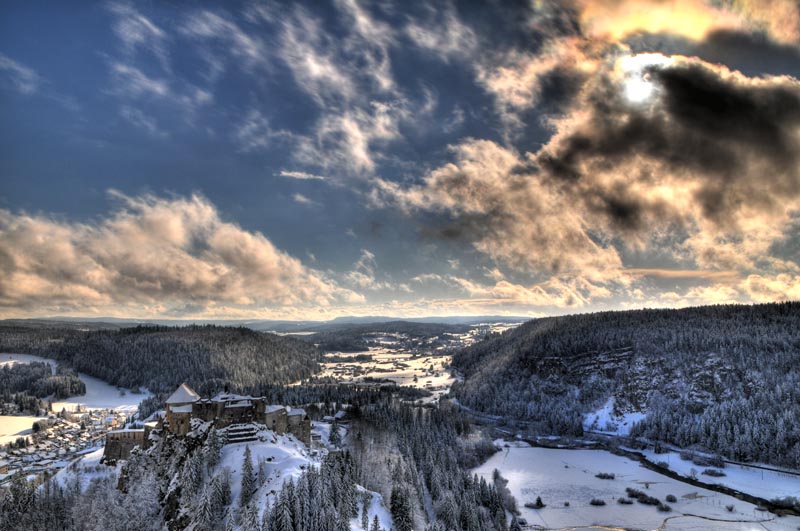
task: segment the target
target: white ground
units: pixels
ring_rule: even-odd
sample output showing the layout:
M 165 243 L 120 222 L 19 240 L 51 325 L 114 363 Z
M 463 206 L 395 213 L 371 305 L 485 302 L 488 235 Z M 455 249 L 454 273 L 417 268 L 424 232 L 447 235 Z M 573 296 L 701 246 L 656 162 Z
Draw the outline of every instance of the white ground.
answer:
M 387 531 L 392 529 L 393 522 L 390 513 L 386 507 L 380 494 L 366 490 L 359 486 L 358 488 L 359 492 L 371 492 L 372 496 L 370 504 L 368 508 L 369 520 L 369 524 L 367 528 L 362 528 L 360 517 L 363 505 L 359 501 L 359 506 L 358 517 L 351 519 L 350 526 L 352 531 L 367 531 L 372 524 L 374 516 L 377 515 L 382 528 Z
M 528 524 L 551 528 L 587 529 L 594 525 L 605 525 L 604 529 L 619 529 L 623 528 L 672 531 L 719 530 L 733 531 L 768 530 L 796 530 L 800 524 L 800 518 L 794 517 L 776 518 L 773 514 L 755 511 L 755 506 L 731 497 L 691 486 L 641 467 L 637 462 L 599 450 L 563 450 L 525 447 L 516 443 L 515 447 L 504 448 L 474 471 L 490 480 L 495 468 L 509 481 L 508 486 Z M 625 487 L 636 488 L 663 501 L 668 494 L 676 495 L 678 502 L 669 504 L 673 510 L 668 513 L 659 512 L 655 507 L 641 504 L 619 505 L 616 498 L 625 497 Z M 524 504 L 535 500 L 539 495 L 547 506 L 538 510 L 525 508 Z M 615 473 L 616 480 L 604 480 L 594 477 L 599 472 Z M 598 507 L 588 504 L 594 498 L 603 499 L 607 505 Z M 736 508 L 729 513 L 724 506 L 731 504 Z M 715 518 L 722 521 L 708 520 L 700 517 Z M 564 507 L 564 502 L 570 502 L 570 507 Z
M 47 417 L 23 416 L 0 416 L 0 446 L 14 441 L 19 437 L 29 435 L 32 431 L 32 424 Z
M 688 477 L 692 474 L 690 470 L 695 469 L 698 479 L 704 483 L 724 485 L 744 493 L 767 499 L 789 496 L 800 496 L 800 476 L 757 469 L 745 466 L 728 465 L 722 470 L 727 476 L 718 478 L 702 474 L 703 470 L 715 467 L 705 467 L 696 465 L 691 461 L 681 460 L 678 452 L 671 452 L 663 454 L 655 454 L 652 450 L 640 451 L 652 462 L 667 462 L 670 469 Z
M 152 395 L 147 391 L 137 395 L 127 390 L 121 390 L 99 379 L 79 372 L 79 378 L 86 384 L 86 395 L 76 396 L 53 403 L 53 411 L 58 412 L 65 408 L 68 412 L 75 410 L 79 405 L 85 409 L 111 409 L 128 412 L 136 412 L 139 402 Z M 0 365 L 18 363 L 29 363 L 35 361 L 49 363 L 54 371 L 57 365 L 56 361 L 31 355 L 19 354 L 0 354 Z
M 100 461 L 103 456 L 104 448 L 100 447 L 74 460 L 66 467 L 57 472 L 53 479 L 62 487 L 66 487 L 74 482 L 76 476 L 80 478 L 81 488 L 83 491 L 88 487 L 92 479 L 117 474 L 121 465 L 120 463 L 115 467 L 100 464 Z
M 331 353 L 338 357 L 351 357 L 354 361 L 326 363 L 322 362 L 323 370 L 318 377 L 332 377 L 344 383 L 353 383 L 361 381 L 366 377 L 391 380 L 400 385 L 427 389 L 433 393 L 433 400 L 447 392 L 454 379 L 444 367 L 450 364 L 451 357 L 443 355 L 418 355 L 390 348 L 373 348 L 368 351 L 355 353 Z M 355 361 L 355 357 L 361 354 L 368 354 L 372 356 L 372 360 L 364 362 Z
M 308 448 L 290 435 L 277 436 L 269 430 L 260 432 L 260 437 L 265 440 L 254 442 L 224 445 L 218 469 L 227 467 L 231 473 L 232 506 L 237 507 L 240 494 L 242 468 L 245 450 L 249 446 L 255 470 L 258 471 L 259 463 L 263 461 L 265 465 L 268 479 L 254 495 L 254 499 L 259 500 L 259 519 L 267 505 L 274 502 L 274 494 L 280 490 L 284 482 L 291 478 L 296 481 L 308 466 L 318 466 L 319 461 L 309 453 Z M 368 510 L 371 524 L 373 517 L 377 514 L 383 528 L 389 530 L 392 524 L 391 516 L 386 508 L 380 495 L 372 492 L 372 502 Z M 351 521 L 351 530 L 361 530 L 359 508 L 359 517 Z M 314 429 L 319 433 L 329 434 L 329 429 L 325 430 L 323 425 L 316 425 Z M 365 490 L 359 486 L 360 492 Z
M 583 424 L 585 430 L 600 432 L 625 436 L 629 435 L 632 427 L 635 423 L 644 419 L 646 415 L 640 412 L 636 412 L 619 415 L 613 415 L 614 399 L 615 398 L 611 397 L 602 408 L 592 413 L 584 415 L 584 420 Z

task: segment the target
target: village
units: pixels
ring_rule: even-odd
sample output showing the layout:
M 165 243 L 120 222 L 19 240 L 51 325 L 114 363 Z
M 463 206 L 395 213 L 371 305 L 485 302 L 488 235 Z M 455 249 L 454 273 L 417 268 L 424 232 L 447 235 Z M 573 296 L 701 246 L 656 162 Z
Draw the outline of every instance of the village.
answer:
M 125 425 L 129 418 L 124 412 L 107 409 L 95 409 L 88 411 L 63 412 L 39 418 L 32 427 L 31 433 L 23 435 L 0 448 L 0 485 L 6 483 L 16 474 L 21 472 L 29 478 L 50 475 L 67 466 L 73 460 L 105 444 L 106 433 Z

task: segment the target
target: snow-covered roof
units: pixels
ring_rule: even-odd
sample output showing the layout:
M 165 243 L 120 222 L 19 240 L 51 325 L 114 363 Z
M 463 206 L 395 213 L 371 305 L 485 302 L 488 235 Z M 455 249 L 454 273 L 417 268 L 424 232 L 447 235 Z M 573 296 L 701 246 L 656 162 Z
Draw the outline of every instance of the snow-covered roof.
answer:
M 182 383 L 176 390 L 166 401 L 167 404 L 186 404 L 195 402 L 200 399 L 200 396 L 185 383 Z
M 291 409 L 291 410 L 288 414 L 288 416 L 295 416 L 300 415 L 305 416 L 306 414 L 305 410 L 301 408 L 297 408 L 295 409 Z
M 250 400 L 254 398 L 249 395 L 241 395 L 226 393 L 220 393 L 211 399 L 211 401 L 220 402 L 237 401 L 246 400 Z
M 234 402 L 226 403 L 225 407 L 227 408 L 244 407 L 248 407 L 252 406 L 252 402 L 249 400 L 241 400 Z
M 285 410 L 285 406 L 279 405 L 267 405 L 265 409 L 266 413 L 273 413 L 281 410 Z

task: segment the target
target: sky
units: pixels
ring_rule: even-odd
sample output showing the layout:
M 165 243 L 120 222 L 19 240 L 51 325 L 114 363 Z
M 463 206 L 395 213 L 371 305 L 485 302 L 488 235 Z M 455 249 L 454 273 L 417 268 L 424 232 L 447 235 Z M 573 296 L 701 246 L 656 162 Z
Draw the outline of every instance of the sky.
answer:
M 800 300 L 800 8 L 794 0 L 610 0 L 427 2 L 297 1 L 4 2 L 0 8 L 0 317 L 101 316 L 145 318 L 326 319 L 346 315 L 547 315 L 617 309 Z

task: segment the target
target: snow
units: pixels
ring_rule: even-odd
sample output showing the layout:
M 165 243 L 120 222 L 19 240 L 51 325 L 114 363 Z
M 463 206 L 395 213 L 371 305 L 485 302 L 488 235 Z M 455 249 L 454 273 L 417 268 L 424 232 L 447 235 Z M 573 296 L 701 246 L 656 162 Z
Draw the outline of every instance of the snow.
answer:
M 241 478 L 245 449 L 249 446 L 254 469 L 258 471 L 260 461 L 264 460 L 267 480 L 254 495 L 254 499 L 262 499 L 262 507 L 274 492 L 280 491 L 283 482 L 291 478 L 296 481 L 305 469 L 312 464 L 313 459 L 309 454 L 307 447 L 289 434 L 277 436 L 270 430 L 259 431 L 259 437 L 266 438 L 266 441 L 259 441 L 228 444 L 223 447 L 220 462 L 217 466 L 221 469 L 228 468 L 231 473 L 232 506 L 237 506 L 241 487 Z
M 369 520 L 369 528 L 372 524 L 373 518 L 377 515 L 382 529 L 388 530 L 392 529 L 393 523 L 390 512 L 388 511 L 381 495 L 372 491 L 368 491 L 362 487 L 358 486 L 359 493 L 366 492 L 370 492 L 372 497 L 368 508 Z M 351 519 L 350 526 L 352 531 L 368 531 L 368 529 L 362 528 L 360 518 L 363 504 L 359 502 L 359 510 L 356 518 Z
M 64 488 L 73 483 L 77 477 L 80 480 L 81 490 L 86 490 L 93 479 L 102 477 L 118 475 L 121 464 L 119 464 L 115 467 L 105 465 L 99 463 L 103 456 L 104 448 L 100 447 L 95 449 L 90 449 L 81 457 L 73 461 L 64 468 L 57 472 L 53 479 L 60 487 Z
M 800 518 L 792 517 L 778 518 L 769 513 L 756 512 L 754 505 L 711 491 L 694 487 L 642 467 L 635 461 L 599 450 L 576 450 L 521 447 L 514 446 L 503 449 L 473 471 L 491 481 L 494 469 L 498 469 L 508 481 L 508 486 L 517 501 L 519 509 L 528 523 L 551 528 L 579 528 L 594 525 L 604 525 L 615 528 L 657 529 L 690 531 L 699 529 L 737 531 L 759 529 L 773 531 L 798 529 Z M 641 504 L 619 505 L 616 500 L 625 496 L 625 487 L 636 488 L 663 501 L 668 493 L 678 497 L 677 503 L 669 503 L 673 510 L 668 513 L 659 512 L 655 507 Z M 546 507 L 538 510 L 524 507 L 525 503 L 534 501 L 540 495 Z M 594 477 L 599 472 L 608 472 L 616 474 L 615 480 L 605 480 Z M 593 497 L 606 501 L 606 506 L 593 506 L 588 503 Z M 728 512 L 725 505 L 734 505 L 734 512 Z M 701 517 L 715 518 L 721 521 L 706 520 Z
M 80 407 L 91 410 L 96 409 L 111 409 L 119 411 L 132 413 L 136 411 L 140 402 L 153 395 L 145 389 L 142 393 L 134 393 L 114 387 L 100 379 L 82 373 L 78 373 L 79 378 L 86 384 L 86 394 L 53 402 L 53 410 L 57 412 L 62 410 L 73 411 Z M 57 366 L 56 361 L 32 355 L 0 353 L 0 365 L 18 363 L 29 363 L 35 361 L 49 363 L 54 371 Z
M 260 462 L 264 463 L 267 480 L 254 494 L 253 499 L 258 501 L 260 518 L 263 514 L 263 510 L 274 502 L 274 495 L 280 491 L 284 482 L 290 479 L 297 481 L 305 469 L 311 466 L 319 466 L 320 460 L 316 451 L 312 452 L 301 442 L 289 434 L 279 436 L 270 430 L 263 429 L 258 433 L 259 441 L 228 444 L 223 447 L 217 472 L 227 468 L 231 474 L 231 507 L 237 507 L 241 489 L 241 477 L 245 451 L 249 447 L 254 470 L 258 471 Z M 372 492 L 372 500 L 368 510 L 371 524 L 373 516 L 377 515 L 383 529 L 391 529 L 392 520 L 380 494 Z M 327 442 L 330 425 L 315 424 L 312 429 L 315 433 L 321 434 L 325 443 Z M 359 510 L 358 518 L 351 520 L 351 529 L 361 531 Z M 366 490 L 358 486 L 360 492 Z
M 634 424 L 642 420 L 646 417 L 646 413 L 636 412 L 631 412 L 620 415 L 615 415 L 613 411 L 615 400 L 612 396 L 600 409 L 592 413 L 585 415 L 583 425 L 585 430 L 625 436 L 629 435 L 630 431 Z
M 192 405 L 184 405 L 180 406 L 171 406 L 170 408 L 172 412 L 177 413 L 191 413 L 192 411 Z
M 0 416 L 0 446 L 14 441 L 19 437 L 32 434 L 32 425 L 34 422 L 47 419 L 46 417 L 24 416 Z
M 698 480 L 705 483 L 723 485 L 744 493 L 766 499 L 789 496 L 800 496 L 800 476 L 774 471 L 764 470 L 743 465 L 727 465 L 722 471 L 727 475 L 723 477 L 714 477 L 702 474 L 704 469 L 717 467 L 707 467 L 695 465 L 691 460 L 681 460 L 679 452 L 675 451 L 657 455 L 653 450 L 638 451 L 646 456 L 648 460 L 654 463 L 663 462 L 668 463 L 668 468 L 686 477 L 691 476 L 692 468 L 696 471 Z M 759 465 L 771 468 L 771 465 Z
M 43 358 L 33 355 L 24 354 L 2 353 L 0 356 L 0 368 L 7 366 L 12 366 L 17 363 L 24 363 L 41 362 L 49 364 L 54 373 L 58 363 L 54 360 Z
M 301 416 L 305 417 L 306 413 L 304 409 L 300 408 L 294 408 L 289 411 L 288 416 Z
M 323 370 L 319 377 L 331 377 L 345 383 L 356 383 L 368 378 L 391 380 L 399 385 L 410 386 L 431 391 L 434 395 L 425 401 L 434 401 L 447 392 L 455 380 L 446 367 L 451 363 L 451 357 L 439 353 L 431 354 L 417 354 L 389 347 L 372 347 L 369 351 L 352 353 L 333 353 L 329 355 L 341 358 L 352 358 L 352 361 L 322 363 Z M 356 357 L 365 354 L 372 356 L 371 361 L 356 361 Z
M 200 396 L 185 383 L 182 383 L 170 396 L 165 403 L 170 404 L 186 404 L 195 402 L 200 399 Z

